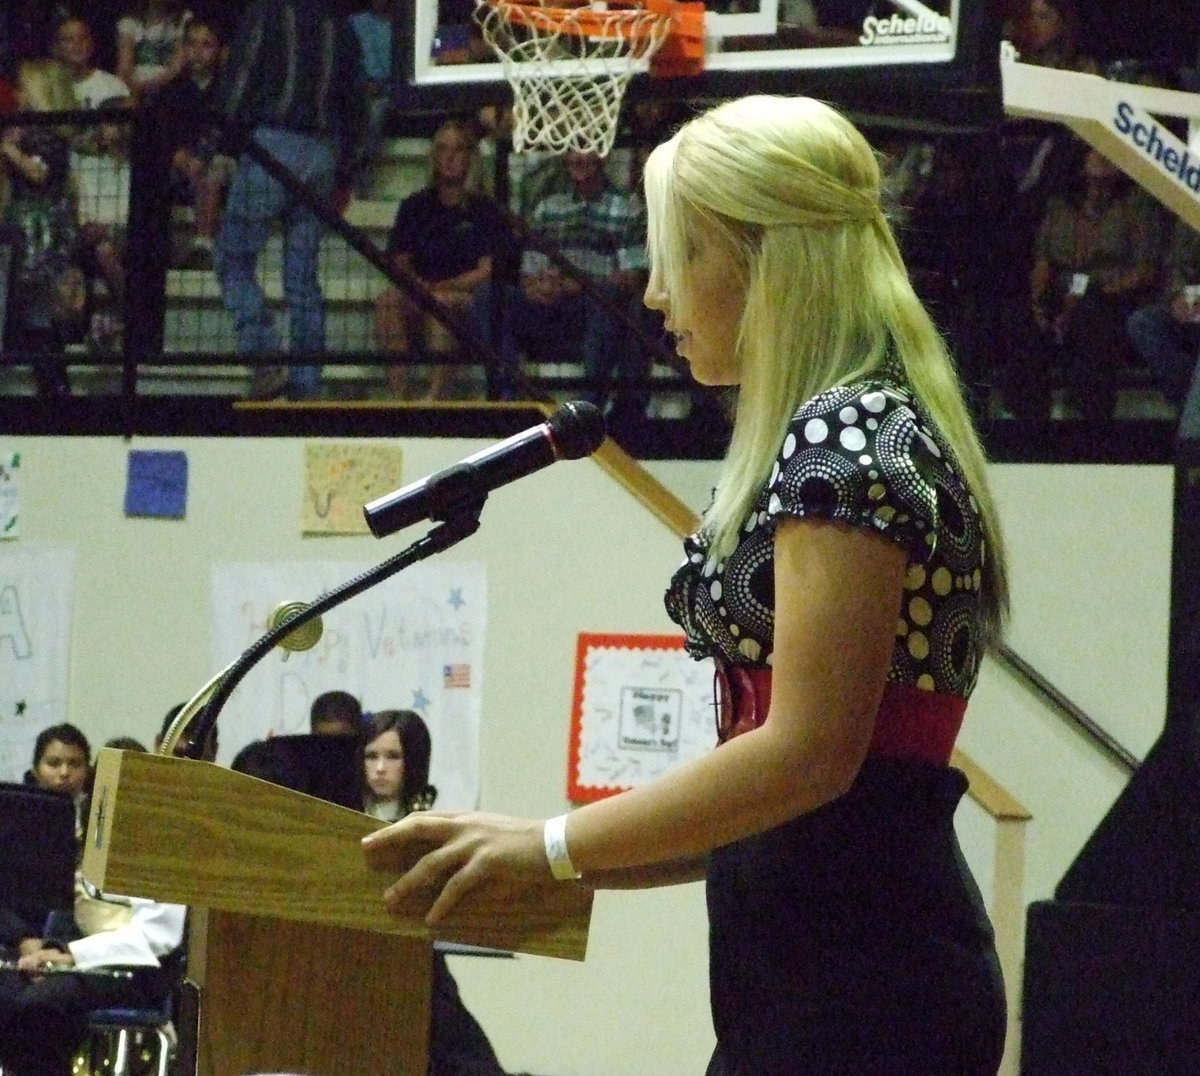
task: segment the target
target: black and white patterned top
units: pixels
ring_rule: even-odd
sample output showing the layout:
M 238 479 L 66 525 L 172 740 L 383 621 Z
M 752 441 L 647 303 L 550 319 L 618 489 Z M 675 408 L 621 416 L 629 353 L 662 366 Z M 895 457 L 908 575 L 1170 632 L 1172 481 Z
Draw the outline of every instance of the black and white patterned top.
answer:
M 729 663 L 761 667 L 771 665 L 774 618 L 774 526 L 779 516 L 833 520 L 876 531 L 905 548 L 908 565 L 888 681 L 966 698 L 974 687 L 983 650 L 982 571 L 985 553 L 982 521 L 956 462 L 908 389 L 882 375 L 873 379 L 823 392 L 801 407 L 792 420 L 769 480 L 744 525 L 734 552 L 724 560 L 710 559 L 704 531 L 685 540 L 685 559 L 666 591 L 667 612 L 685 630 L 687 650 L 696 658 L 718 656 Z

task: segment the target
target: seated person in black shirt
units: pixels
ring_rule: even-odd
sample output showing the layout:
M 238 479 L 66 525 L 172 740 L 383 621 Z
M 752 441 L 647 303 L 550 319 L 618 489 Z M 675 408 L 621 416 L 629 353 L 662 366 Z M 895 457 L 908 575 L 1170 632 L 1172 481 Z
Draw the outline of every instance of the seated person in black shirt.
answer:
M 433 294 L 434 298 L 461 318 L 470 318 L 475 292 L 492 276 L 493 262 L 504 241 L 506 225 L 493 202 L 473 189 L 478 160 L 476 134 L 467 122 L 452 118 L 441 125 L 433 137 L 429 185 L 400 202 L 388 241 L 387 254 L 397 271 L 414 274 Z M 389 287 L 376 298 L 374 333 L 376 346 L 382 351 L 416 354 L 421 358 L 453 349 L 453 341 L 437 320 L 429 316 L 401 288 Z M 414 396 L 411 365 L 398 363 L 389 370 L 388 391 L 400 399 Z M 434 365 L 428 390 L 428 398 L 444 398 L 450 391 L 448 365 Z
M 217 21 L 197 15 L 189 20 L 182 42 L 184 69 L 152 94 L 147 105 L 155 110 L 157 130 L 170 160 L 169 184 L 172 204 L 193 206 L 195 217 L 195 231 L 190 250 L 183 256 L 183 268 L 210 268 L 223 195 L 232 171 L 232 159 L 219 154 L 220 130 L 214 120 L 214 86 L 225 53 Z

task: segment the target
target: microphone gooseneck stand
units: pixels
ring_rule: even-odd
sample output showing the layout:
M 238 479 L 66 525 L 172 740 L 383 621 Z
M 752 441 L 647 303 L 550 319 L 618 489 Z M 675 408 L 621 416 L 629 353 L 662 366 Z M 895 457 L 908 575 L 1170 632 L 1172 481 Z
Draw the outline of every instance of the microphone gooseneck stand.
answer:
M 445 472 L 429 490 L 431 501 L 435 506 L 429 517 L 441 523 L 404 550 L 290 614 L 260 638 L 200 690 L 175 719 L 163 741 L 160 753 L 199 760 L 225 702 L 241 680 L 267 654 L 300 627 L 410 566 L 447 549 L 475 533 L 480 524 L 480 516 L 487 494 L 470 467 L 455 467 Z

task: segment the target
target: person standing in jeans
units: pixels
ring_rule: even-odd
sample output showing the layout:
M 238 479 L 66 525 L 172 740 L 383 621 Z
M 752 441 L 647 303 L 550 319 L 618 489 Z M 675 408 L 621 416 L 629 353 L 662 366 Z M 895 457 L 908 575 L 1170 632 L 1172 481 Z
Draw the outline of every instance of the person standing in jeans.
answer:
M 348 25 L 322 0 L 255 0 L 244 12 L 235 30 L 229 60 L 218 83 L 218 107 L 228 125 L 275 159 L 319 198 L 331 198 L 340 164 L 352 161 L 366 125 L 360 46 Z M 321 226 L 311 208 L 271 175 L 247 152 L 238 158 L 217 240 L 214 262 L 225 307 L 233 316 L 239 353 L 271 353 L 280 349 L 280 338 L 257 275 L 257 261 L 275 222 L 283 233 L 283 292 L 287 310 L 290 351 L 310 362 L 284 369 L 260 368 L 251 393 L 257 396 L 312 397 L 319 389 L 321 370 L 313 361 L 325 348 L 325 316 L 318 261 Z

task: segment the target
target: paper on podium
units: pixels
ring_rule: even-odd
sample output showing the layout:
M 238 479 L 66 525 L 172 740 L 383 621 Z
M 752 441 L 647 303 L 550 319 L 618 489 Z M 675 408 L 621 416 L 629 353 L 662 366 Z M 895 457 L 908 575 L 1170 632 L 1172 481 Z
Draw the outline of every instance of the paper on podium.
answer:
M 99 753 L 83 867 L 84 878 L 104 891 L 227 911 L 448 941 L 575 960 L 585 958 L 592 892 L 574 884 L 537 887 L 526 900 L 514 901 L 510 895 L 473 895 L 433 932 L 425 926 L 415 905 L 412 914 L 393 916 L 385 908 L 381 894 L 399 872 L 369 870 L 360 847 L 361 838 L 384 824 L 370 817 L 211 763 L 103 748 Z

